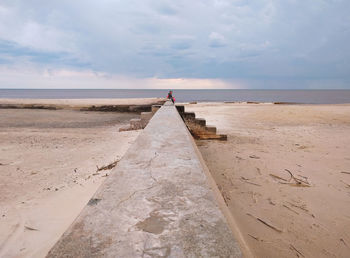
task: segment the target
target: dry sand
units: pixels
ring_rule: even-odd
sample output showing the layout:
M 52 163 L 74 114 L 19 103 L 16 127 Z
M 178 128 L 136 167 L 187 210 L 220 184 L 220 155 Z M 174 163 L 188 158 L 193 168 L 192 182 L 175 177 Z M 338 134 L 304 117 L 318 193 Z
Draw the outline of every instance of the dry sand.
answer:
M 208 124 L 216 125 L 220 133 L 228 134 L 228 142 L 208 141 L 198 141 L 199 148 L 243 236 L 246 243 L 256 257 L 350 257 L 350 105 L 291 105 L 202 103 L 195 105 L 186 105 L 186 111 L 195 111 L 197 117 L 205 118 Z M 296 179 L 291 178 L 288 169 Z
M 119 127 L 128 124 L 130 119 L 138 117 L 138 114 L 123 113 L 82 112 L 69 110 L 61 110 L 53 111 L 49 110 L 7 109 L 0 109 L 0 257 L 44 257 L 49 250 L 76 217 L 102 182 L 111 171 L 106 169 L 96 173 L 97 167 L 102 167 L 120 159 L 139 133 L 138 131 L 118 132 Z

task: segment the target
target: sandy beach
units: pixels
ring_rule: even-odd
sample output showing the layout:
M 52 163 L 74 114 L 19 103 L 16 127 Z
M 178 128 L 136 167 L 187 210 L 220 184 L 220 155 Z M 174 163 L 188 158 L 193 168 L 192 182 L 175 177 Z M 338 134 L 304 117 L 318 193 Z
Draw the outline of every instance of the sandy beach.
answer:
M 186 111 L 194 111 L 197 117 L 206 118 L 207 124 L 216 126 L 219 133 L 228 134 L 228 141 L 197 141 L 198 146 L 209 169 L 241 234 L 245 243 L 256 257 L 349 257 L 350 253 L 350 125 L 350 105 L 287 105 L 232 103 L 200 103 L 186 105 Z M 130 119 L 140 117 L 135 113 L 77 111 L 80 107 L 90 105 L 92 100 L 40 100 L 35 104 L 60 105 L 61 110 L 15 109 L 0 109 L 0 257 L 43 257 L 73 221 L 100 185 L 136 138 L 140 131 L 118 132 L 119 128 L 128 124 Z M 100 105 L 129 104 L 124 100 L 103 100 L 95 102 Z M 20 100 L 5 100 L 0 103 L 18 104 Z M 136 100 L 137 105 L 153 102 Z M 29 99 L 20 104 L 34 104 Z
M 44 257 L 49 250 L 76 217 L 110 172 L 111 167 L 117 163 L 138 135 L 139 131 L 118 132 L 119 128 L 128 124 L 130 119 L 140 117 L 135 113 L 95 112 L 85 112 L 69 110 L 0 109 L 0 257 Z M 110 165 L 105 169 L 101 168 Z
M 284 105 L 262 104 L 200 103 L 195 105 L 186 105 L 186 111 L 194 111 L 198 117 L 206 118 L 208 124 L 216 125 L 219 133 L 228 134 L 228 142 L 210 141 L 197 141 L 201 153 L 222 194 L 229 209 L 235 220 L 246 243 L 256 257 L 350 257 L 350 109 L 350 105 Z

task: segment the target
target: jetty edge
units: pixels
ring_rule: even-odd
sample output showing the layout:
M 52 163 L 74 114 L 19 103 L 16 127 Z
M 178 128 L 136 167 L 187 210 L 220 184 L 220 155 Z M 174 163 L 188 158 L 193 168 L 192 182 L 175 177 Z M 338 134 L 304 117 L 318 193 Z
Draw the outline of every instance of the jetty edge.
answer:
M 114 170 L 90 200 L 80 214 L 49 252 L 47 257 L 176 257 L 238 257 L 247 256 L 240 247 L 227 220 L 223 214 L 218 196 L 216 187 L 208 177 L 207 169 L 194 142 L 192 137 L 175 107 L 167 101 L 154 115 Z

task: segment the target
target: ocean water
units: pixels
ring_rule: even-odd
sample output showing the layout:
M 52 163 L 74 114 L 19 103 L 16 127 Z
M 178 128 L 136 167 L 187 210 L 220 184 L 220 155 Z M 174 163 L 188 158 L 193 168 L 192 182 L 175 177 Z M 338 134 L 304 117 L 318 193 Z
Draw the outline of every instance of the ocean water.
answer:
M 193 101 L 204 102 L 243 101 L 270 102 L 285 102 L 311 104 L 335 104 L 350 103 L 350 90 L 239 90 L 235 89 L 229 90 L 174 90 L 173 94 L 177 102 L 188 102 Z M 0 89 L 0 98 L 28 98 L 51 99 L 63 99 L 108 98 L 142 98 L 163 97 L 167 97 L 167 90 L 119 89 Z

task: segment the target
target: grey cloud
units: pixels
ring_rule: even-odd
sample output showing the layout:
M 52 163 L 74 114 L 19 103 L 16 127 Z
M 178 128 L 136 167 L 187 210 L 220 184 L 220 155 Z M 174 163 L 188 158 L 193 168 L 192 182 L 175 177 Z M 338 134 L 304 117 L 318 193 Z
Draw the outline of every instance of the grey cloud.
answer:
M 188 49 L 192 47 L 192 40 L 181 39 L 179 40 L 175 40 L 175 41 L 171 43 L 171 47 L 174 49 L 179 50 L 183 50 Z
M 62 66 L 75 67 L 77 66 L 82 67 L 89 67 L 89 64 L 83 62 L 68 53 L 59 51 L 54 52 L 45 50 L 36 50 L 28 47 L 24 47 L 17 44 L 11 41 L 0 40 L 0 59 L 2 59 L 1 63 L 6 64 L 14 64 L 17 62 L 31 62 L 41 64 L 53 64 L 57 67 L 64 67 Z
M 170 5 L 171 4 L 166 4 L 162 3 L 158 6 L 157 10 L 160 14 L 167 15 L 176 15 L 178 12 L 178 10 Z
M 224 36 L 216 32 L 212 32 L 209 36 L 209 46 L 215 48 L 223 47 L 226 46 L 226 40 Z
M 0 39 L 33 53 L 47 53 L 47 60 L 45 56 L 28 59 L 35 65 L 52 67 L 65 65 L 80 68 L 87 64 L 92 70 L 138 77 L 147 77 L 160 76 L 165 78 L 180 77 L 215 78 L 232 78 L 243 77 L 249 79 L 280 78 L 328 78 L 349 79 L 350 61 L 350 2 L 346 0 L 332 1 L 328 0 L 312 1 L 275 1 L 269 0 L 233 1 L 227 0 L 189 1 L 181 0 L 175 1 L 165 0 L 161 2 L 154 0 L 104 1 L 63 0 L 59 1 L 5 1 L 0 2 Z M 64 53 L 67 64 L 54 56 L 58 53 Z M 6 56 L 12 55 L 11 62 L 16 62 L 16 50 Z M 0 48 L 0 59 L 6 60 L 4 50 Z

